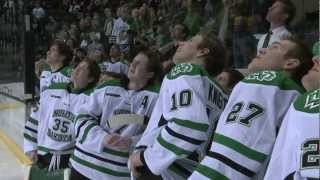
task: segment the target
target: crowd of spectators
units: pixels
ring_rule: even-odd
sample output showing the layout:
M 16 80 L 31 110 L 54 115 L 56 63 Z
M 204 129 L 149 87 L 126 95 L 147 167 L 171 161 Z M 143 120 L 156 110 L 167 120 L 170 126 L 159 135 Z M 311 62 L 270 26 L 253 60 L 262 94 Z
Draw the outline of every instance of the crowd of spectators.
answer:
M 90 57 L 96 57 L 98 61 L 108 59 L 108 53 L 112 44 L 117 44 L 120 48 L 123 60 L 130 61 L 134 51 L 134 47 L 141 44 L 158 49 L 164 56 L 181 41 L 183 41 L 196 34 L 201 28 L 206 27 L 214 29 L 225 43 L 229 52 L 229 66 L 236 68 L 246 68 L 250 61 L 262 46 L 262 41 L 261 34 L 268 32 L 268 28 L 272 29 L 275 22 L 278 29 L 286 29 L 286 33 L 279 32 L 281 34 L 287 34 L 292 30 L 297 31 L 301 30 L 294 30 L 295 26 L 288 26 L 294 12 L 289 12 L 291 17 L 277 25 L 280 11 L 267 16 L 268 8 L 272 6 L 273 0 L 265 1 L 262 2 L 250 0 L 228 0 L 218 1 L 196 0 L 177 0 L 173 1 L 165 0 L 132 0 L 128 1 L 108 0 L 91 0 L 87 1 L 81 0 L 46 1 L 35 0 L 30 4 L 30 8 L 33 18 L 33 27 L 36 34 L 35 38 L 39 45 L 37 51 L 43 54 L 50 44 L 55 39 L 60 39 L 65 41 L 71 48 L 76 50 L 80 48 Z M 286 7 L 283 11 L 287 14 L 288 8 Z M 276 39 L 271 37 L 270 44 Z M 311 28 L 311 32 L 316 31 L 316 28 Z M 308 43 L 311 45 L 315 41 Z M 258 44 L 259 37 L 261 42 Z M 310 32 L 302 32 L 306 34 Z

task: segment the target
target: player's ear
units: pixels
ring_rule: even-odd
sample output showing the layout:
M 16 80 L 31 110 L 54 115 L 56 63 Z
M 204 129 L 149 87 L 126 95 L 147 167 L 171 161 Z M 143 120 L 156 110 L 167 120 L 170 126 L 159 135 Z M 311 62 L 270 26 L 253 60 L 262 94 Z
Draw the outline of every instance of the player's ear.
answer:
M 291 58 L 285 61 L 283 69 L 286 70 L 291 70 L 295 69 L 299 66 L 300 66 L 301 63 L 299 59 Z
M 202 48 L 202 49 L 198 51 L 197 56 L 200 57 L 208 54 L 210 51 L 208 48 Z

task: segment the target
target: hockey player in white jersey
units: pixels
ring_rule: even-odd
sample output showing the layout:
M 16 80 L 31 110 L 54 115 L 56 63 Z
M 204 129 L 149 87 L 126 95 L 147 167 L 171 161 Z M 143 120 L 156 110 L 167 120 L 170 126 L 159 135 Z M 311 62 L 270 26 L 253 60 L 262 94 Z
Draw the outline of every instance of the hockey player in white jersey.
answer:
M 68 65 L 71 57 L 72 57 L 72 53 L 69 47 L 62 41 L 56 39 L 51 45 L 47 53 L 46 62 L 50 67 L 50 68 L 41 72 L 40 79 L 40 93 L 47 89 L 51 83 L 70 83 L 71 70 L 72 71 Z M 32 110 L 30 116 L 26 122 L 26 128 L 24 136 L 28 138 L 24 142 L 24 151 L 28 154 L 31 159 L 35 160 L 37 156 L 37 152 L 32 150 L 36 147 L 36 142 L 35 144 L 36 139 L 36 135 L 37 131 L 34 129 L 37 129 L 38 121 L 40 113 L 36 110 L 39 108 L 39 101 L 36 106 Z
M 46 62 L 50 67 L 50 69 L 43 70 L 40 76 L 40 93 L 44 91 L 51 83 L 58 83 L 63 82 L 67 83 L 70 82 L 70 78 L 72 70 L 68 65 L 72 58 L 72 52 L 71 50 L 63 41 L 59 40 L 55 40 L 51 45 L 47 53 Z
M 109 55 L 110 59 L 108 61 L 104 61 L 99 64 L 100 68 L 102 73 L 108 72 L 112 72 L 120 74 L 127 75 L 128 69 L 128 64 L 120 59 L 121 57 L 121 53 L 119 45 L 118 45 L 115 44 L 110 47 Z
M 76 138 L 77 136 L 76 148 L 71 159 L 72 170 L 71 175 L 71 180 L 88 179 L 98 179 L 102 180 L 119 179 L 130 179 L 130 173 L 127 164 L 131 144 L 135 143 L 144 129 L 145 125 L 135 124 L 124 125 L 114 129 L 111 124 L 125 116 L 133 116 L 135 113 L 144 119 L 148 120 L 158 97 L 159 83 L 161 69 L 158 54 L 151 51 L 141 51 L 133 60 L 129 67 L 128 76 L 129 82 L 115 80 L 107 81 L 98 87 L 96 89 L 90 97 L 89 102 L 80 108 L 79 115 L 76 121 Z
M 24 137 L 25 137 L 25 152 L 34 151 L 37 156 L 33 155 L 32 159 L 37 160 L 35 165 L 41 169 L 45 168 L 45 170 L 52 171 L 67 168 L 70 156 L 73 151 L 75 143 L 75 135 L 74 124 L 78 109 L 81 104 L 86 103 L 93 88 L 98 81 L 100 73 L 98 65 L 94 61 L 86 59 L 82 61 L 77 67 L 72 74 L 72 84 L 68 83 L 51 83 L 47 90 L 43 92 L 40 101 L 40 106 L 34 117 L 26 122 Z M 38 178 L 44 179 L 46 178 L 36 173 L 31 170 L 30 179 Z
M 297 180 L 320 179 L 320 47 L 320 43 L 314 47 L 314 67 L 303 77 L 302 82 L 305 88 L 308 92 L 300 97 L 292 104 L 283 121 L 274 147 L 266 175 L 264 179 L 269 180 L 279 179 L 280 180 Z
M 219 39 L 211 32 L 207 32 L 203 31 L 186 42 L 181 42 L 173 58 L 175 66 L 165 77 L 162 84 L 158 100 L 147 128 L 137 145 L 137 151 L 131 155 L 130 159 L 131 171 L 135 177 L 146 176 L 146 174 L 157 176 L 161 175 L 162 179 L 185 179 L 190 175 L 201 156 L 203 156 L 209 136 L 215 122 L 226 105 L 227 97 L 223 90 L 211 79 L 221 72 L 226 62 L 226 51 Z
M 277 130 L 280 126 L 283 118 L 293 100 L 305 90 L 299 85 L 302 77 L 312 66 L 312 55 L 306 46 L 298 40 L 294 38 L 286 38 L 278 42 L 273 44 L 267 49 L 253 60 L 249 65 L 249 71 L 253 72 L 235 86 L 226 107 L 219 119 L 218 125 L 213 138 L 213 142 L 210 150 L 192 175 L 189 179 L 195 180 L 204 179 L 235 179 L 240 180 L 256 178 L 261 179 L 265 172 L 265 167 L 271 153 L 276 138 Z

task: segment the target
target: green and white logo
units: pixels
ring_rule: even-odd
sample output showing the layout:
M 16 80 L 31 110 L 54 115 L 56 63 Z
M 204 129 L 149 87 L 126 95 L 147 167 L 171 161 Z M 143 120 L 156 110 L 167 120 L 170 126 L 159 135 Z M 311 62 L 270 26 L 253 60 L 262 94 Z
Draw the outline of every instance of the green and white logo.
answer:
M 276 72 L 272 71 L 261 71 L 263 72 L 255 73 L 251 74 L 246 77 L 245 79 L 248 80 L 266 81 L 271 81 L 275 79 L 277 77 Z

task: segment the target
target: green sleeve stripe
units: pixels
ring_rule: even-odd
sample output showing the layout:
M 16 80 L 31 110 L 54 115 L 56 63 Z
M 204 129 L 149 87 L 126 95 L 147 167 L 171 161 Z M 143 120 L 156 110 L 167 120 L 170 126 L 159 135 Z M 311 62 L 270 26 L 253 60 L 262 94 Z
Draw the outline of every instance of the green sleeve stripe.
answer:
M 173 118 L 173 122 L 174 122 L 179 125 L 182 126 L 192 129 L 194 129 L 200 131 L 206 132 L 207 131 L 209 127 L 208 124 L 200 123 L 193 122 L 188 120 L 174 119 Z
M 129 157 L 129 152 L 124 152 L 111 149 L 105 147 L 103 150 L 103 152 L 114 155 L 127 158 Z
M 38 121 L 30 117 L 28 120 L 28 121 L 37 126 L 38 125 Z
M 267 155 L 251 149 L 235 140 L 232 139 L 220 134 L 216 133 L 214 135 L 214 142 L 221 144 L 228 147 L 241 154 L 249 158 L 250 159 L 257 161 L 261 163 L 266 159 Z
M 228 180 L 228 178 L 217 171 L 201 164 L 199 164 L 196 169 L 196 171 L 212 180 Z
M 84 133 L 81 140 L 79 142 L 82 144 L 85 140 L 90 130 L 97 125 L 96 123 L 92 123 L 86 127 L 84 131 Z
M 161 135 L 162 134 L 160 134 L 157 139 L 157 141 L 158 141 L 160 145 L 169 150 L 175 154 L 179 156 L 184 155 L 188 155 L 192 153 L 191 151 L 188 151 L 176 146 L 176 145 L 169 143 L 162 138 Z
M 25 133 L 24 134 L 24 138 L 25 138 L 35 143 L 37 143 L 37 138 L 31 136 Z
M 93 169 L 100 172 L 114 176 L 123 177 L 130 177 L 130 173 L 124 172 L 118 172 L 104 167 L 100 166 L 97 165 L 82 159 L 78 157 L 73 154 L 71 157 L 71 159 L 78 163 Z
M 191 174 L 191 172 L 187 173 L 185 172 L 188 171 L 188 170 L 181 166 L 178 167 L 175 162 L 174 164 L 173 162 L 173 164 L 169 166 L 169 170 L 173 172 L 184 179 L 188 179 L 188 178 Z M 181 169 L 179 168 L 183 168 L 183 172 Z

